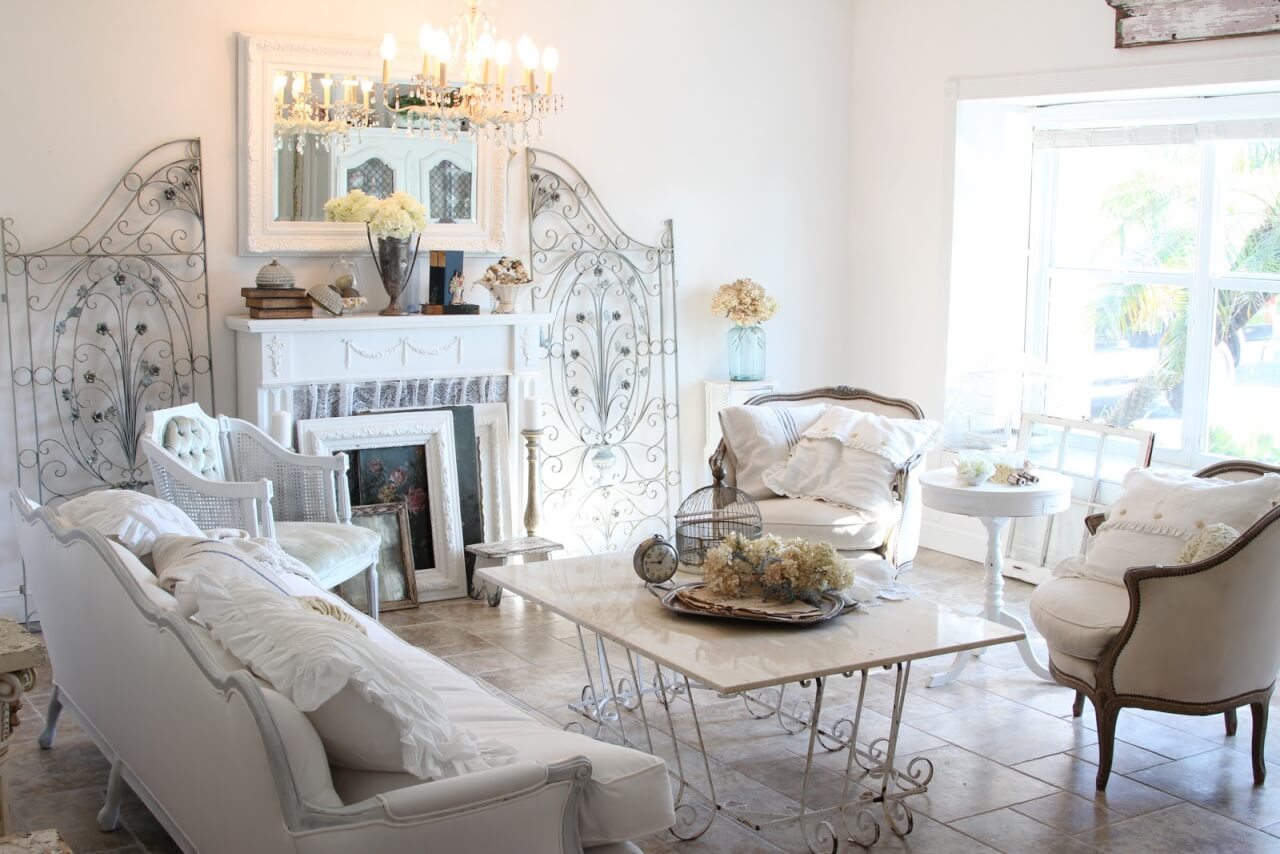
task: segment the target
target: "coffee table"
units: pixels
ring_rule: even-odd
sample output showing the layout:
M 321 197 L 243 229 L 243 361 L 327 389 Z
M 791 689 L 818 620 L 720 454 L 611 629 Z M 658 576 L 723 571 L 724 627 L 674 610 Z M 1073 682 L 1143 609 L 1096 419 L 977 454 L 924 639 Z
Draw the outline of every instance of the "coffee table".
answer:
M 928 758 L 916 757 L 903 768 L 896 766 L 897 739 L 913 660 L 1018 641 L 1025 633 L 924 599 L 887 603 L 806 627 L 678 615 L 663 608 L 652 590 L 640 583 L 632 571 L 630 553 L 552 560 L 540 564 L 536 574 L 508 566 L 476 569 L 485 580 L 543 606 L 577 625 L 587 677 L 582 703 L 571 704 L 600 728 L 606 724 L 628 745 L 654 752 L 645 697 L 652 697 L 665 712 L 675 762 L 677 823 L 671 830 L 680 839 L 695 839 L 708 829 L 719 811 L 754 829 L 796 820 L 811 851 L 836 851 L 842 837 L 866 846 L 880 838 L 881 815 L 895 833 L 903 836 L 913 828 L 912 808 L 905 798 L 925 791 L 934 771 Z M 694 689 L 708 689 L 724 696 L 742 695 L 749 709 L 764 707 L 763 718 L 775 714 L 809 730 L 799 813 L 758 822 L 717 800 L 707 751 L 700 749 L 711 806 L 704 818 L 685 794 L 690 790 L 670 706 L 678 699 L 688 700 L 697 745 L 704 748 Z M 876 667 L 895 670 L 894 699 L 888 736 L 864 746 L 857 741 L 869 671 Z M 825 750 L 849 750 L 840 803 L 824 809 L 811 809 L 808 800 L 815 748 L 820 742 Z M 861 678 L 854 715 L 823 725 L 823 696 L 828 677 L 856 674 Z M 629 685 L 615 683 L 605 639 L 615 642 L 625 650 Z M 796 682 L 814 691 L 792 714 L 782 711 L 783 690 Z M 643 733 L 627 734 L 623 707 L 639 712 Z M 595 633 L 595 672 L 581 630 Z M 877 787 L 861 791 L 857 778 L 866 773 Z M 644 660 L 651 662 L 655 673 L 651 684 L 643 679 Z M 837 817 L 844 833 L 835 830 Z

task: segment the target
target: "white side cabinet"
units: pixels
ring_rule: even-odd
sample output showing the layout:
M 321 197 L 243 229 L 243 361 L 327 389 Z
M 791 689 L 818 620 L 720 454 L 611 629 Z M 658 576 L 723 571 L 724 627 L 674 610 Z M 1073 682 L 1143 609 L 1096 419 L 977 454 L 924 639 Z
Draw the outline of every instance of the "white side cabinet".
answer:
M 704 459 L 709 458 L 714 452 L 721 438 L 719 419 L 719 412 L 726 407 L 743 404 L 752 397 L 775 390 L 775 381 L 771 379 L 755 381 L 735 381 L 725 380 L 704 380 L 706 414 Z

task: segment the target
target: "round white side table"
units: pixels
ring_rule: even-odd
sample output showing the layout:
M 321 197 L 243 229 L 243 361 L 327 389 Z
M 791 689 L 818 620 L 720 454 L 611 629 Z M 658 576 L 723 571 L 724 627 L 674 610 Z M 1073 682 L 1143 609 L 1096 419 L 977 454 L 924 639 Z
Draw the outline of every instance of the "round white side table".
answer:
M 983 616 L 987 619 L 1026 632 L 1026 627 L 1020 619 L 1004 610 L 1002 569 L 1005 531 L 1011 518 L 1051 515 L 1069 508 L 1073 481 L 1068 476 L 1055 472 L 1037 471 L 1038 483 L 1016 486 L 987 483 L 972 487 L 963 482 L 952 469 L 935 469 L 921 475 L 923 504 L 935 510 L 978 518 L 987 530 L 988 540 L 985 567 L 986 602 Z M 958 653 L 949 670 L 934 675 L 929 682 L 929 688 L 944 685 L 955 679 L 976 655 L 968 650 Z M 1033 673 L 1047 680 L 1053 679 L 1046 667 L 1036 658 L 1028 640 L 1018 641 L 1018 647 L 1025 664 Z

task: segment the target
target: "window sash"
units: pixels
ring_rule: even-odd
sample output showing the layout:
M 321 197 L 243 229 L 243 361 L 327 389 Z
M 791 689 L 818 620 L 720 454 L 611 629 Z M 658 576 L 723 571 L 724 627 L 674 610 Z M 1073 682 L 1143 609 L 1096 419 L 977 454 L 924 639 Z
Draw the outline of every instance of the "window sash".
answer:
M 1245 273 L 1214 274 L 1214 265 L 1223 247 L 1226 232 L 1217 218 L 1223 176 L 1216 141 L 1280 137 L 1280 118 L 1213 121 L 1129 127 L 1037 129 L 1033 131 L 1034 165 L 1031 205 L 1033 216 L 1029 237 L 1028 293 L 1025 350 L 1044 359 L 1048 350 L 1050 284 L 1055 277 L 1076 275 L 1098 279 L 1188 288 L 1189 303 L 1182 417 L 1182 446 L 1179 450 L 1156 448 L 1155 460 L 1167 464 L 1200 467 L 1223 457 L 1208 453 L 1208 386 L 1214 329 L 1216 292 L 1221 289 L 1280 293 L 1280 276 Z M 1193 144 L 1201 147 L 1201 171 L 1198 204 L 1196 263 L 1191 271 L 1177 272 L 1052 265 L 1058 169 L 1057 151 L 1065 148 L 1153 144 Z M 1026 401 L 1029 409 L 1042 409 L 1044 401 Z

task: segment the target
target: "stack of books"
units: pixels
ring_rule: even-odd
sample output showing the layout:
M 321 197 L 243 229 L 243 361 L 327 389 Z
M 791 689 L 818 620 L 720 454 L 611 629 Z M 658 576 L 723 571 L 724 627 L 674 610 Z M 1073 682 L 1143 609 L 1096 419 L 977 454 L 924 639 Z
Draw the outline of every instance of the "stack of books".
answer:
M 241 290 L 251 318 L 309 318 L 313 316 L 312 310 L 313 305 L 303 288 L 266 288 L 246 287 Z

